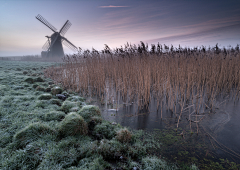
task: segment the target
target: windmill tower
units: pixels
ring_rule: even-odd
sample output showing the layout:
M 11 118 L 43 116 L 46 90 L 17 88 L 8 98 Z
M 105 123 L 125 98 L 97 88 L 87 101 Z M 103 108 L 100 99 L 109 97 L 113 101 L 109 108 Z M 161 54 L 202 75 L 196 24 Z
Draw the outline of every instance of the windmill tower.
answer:
M 47 42 L 43 45 L 43 49 L 42 54 L 41 52 L 42 57 L 63 57 L 64 55 L 64 53 L 62 43 L 69 48 L 75 52 L 79 51 L 77 50 L 79 49 L 68 40 L 64 37 L 64 35 L 70 27 L 72 24 L 67 20 L 60 30 L 61 31 L 57 32 L 57 29 L 53 26 L 45 19 L 40 15 L 39 14 L 36 16 L 36 20 L 37 19 L 54 32 L 51 36 L 45 36 L 48 38 Z

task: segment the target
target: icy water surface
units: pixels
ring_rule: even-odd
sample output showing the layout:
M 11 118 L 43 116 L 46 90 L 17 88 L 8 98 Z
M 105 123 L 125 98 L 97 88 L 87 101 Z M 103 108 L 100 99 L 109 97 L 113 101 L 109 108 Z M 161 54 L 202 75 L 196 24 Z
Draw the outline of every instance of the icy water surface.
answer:
M 211 112 L 209 108 L 201 112 L 197 120 L 199 121 L 198 125 L 192 121 L 191 128 L 194 133 L 198 131 L 208 142 L 211 148 L 214 148 L 214 152 L 221 157 L 230 159 L 240 163 L 240 104 L 239 100 L 225 99 L 219 99 L 215 101 L 215 109 Z M 173 112 L 167 109 L 162 109 L 156 110 L 156 103 L 153 99 L 149 104 L 149 108 L 144 108 L 139 110 L 136 103 L 129 103 L 125 104 L 121 101 L 112 101 L 113 104 L 107 105 L 106 102 L 101 104 L 98 102 L 94 103 L 99 106 L 102 112 L 103 118 L 112 122 L 120 123 L 121 125 L 129 127 L 133 129 L 152 131 L 157 129 L 162 130 L 167 128 L 176 129 L 178 120 Z M 191 109 L 185 111 L 182 116 L 179 126 L 183 131 L 190 130 L 190 124 L 188 120 Z M 182 130 L 178 130 L 180 134 Z M 177 112 L 180 112 L 178 107 Z M 192 118 L 193 121 L 196 118 Z

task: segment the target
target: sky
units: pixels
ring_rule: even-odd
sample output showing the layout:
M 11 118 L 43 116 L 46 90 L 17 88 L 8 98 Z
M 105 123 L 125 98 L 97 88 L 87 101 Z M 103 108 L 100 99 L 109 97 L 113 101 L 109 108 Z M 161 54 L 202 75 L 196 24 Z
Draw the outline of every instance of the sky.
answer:
M 46 35 L 50 36 L 53 32 L 39 21 L 35 17 L 39 14 L 55 27 L 60 30 L 64 23 L 68 20 L 73 24 L 64 36 L 67 39 L 76 46 L 84 50 L 93 48 L 101 51 L 106 43 L 111 48 L 120 47 L 127 43 L 138 44 L 142 41 L 150 45 L 159 43 L 169 45 L 187 47 L 213 46 L 218 43 L 220 47 L 224 47 L 235 46 L 240 43 L 240 0 L 0 0 L 0 56 L 11 56 L 36 55 L 41 53 L 42 47 L 47 40 Z M 65 53 L 72 53 L 72 51 L 63 45 Z

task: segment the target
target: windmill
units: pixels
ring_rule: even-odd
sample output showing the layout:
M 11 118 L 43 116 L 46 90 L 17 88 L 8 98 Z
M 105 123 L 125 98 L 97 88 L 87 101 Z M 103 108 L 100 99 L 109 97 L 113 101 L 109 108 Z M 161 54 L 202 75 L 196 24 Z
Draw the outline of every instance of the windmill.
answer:
M 62 43 L 66 46 L 72 50 L 76 52 L 78 51 L 78 48 L 74 45 L 68 40 L 64 37 L 64 35 L 70 27 L 72 25 L 69 20 L 67 20 L 58 33 L 57 31 L 58 30 L 45 19 L 40 15 L 39 14 L 36 16 L 36 20 L 37 19 L 54 32 L 51 36 L 46 36 L 48 39 L 46 43 L 42 47 L 44 51 L 41 52 L 42 57 L 63 57 L 64 55 L 64 53 Z

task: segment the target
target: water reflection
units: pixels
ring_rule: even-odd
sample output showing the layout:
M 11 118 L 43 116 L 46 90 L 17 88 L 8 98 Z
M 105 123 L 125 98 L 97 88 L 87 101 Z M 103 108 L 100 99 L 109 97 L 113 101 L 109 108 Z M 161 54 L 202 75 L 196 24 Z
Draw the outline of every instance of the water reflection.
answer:
M 193 132 L 196 133 L 197 132 L 197 128 L 202 129 L 198 132 L 209 134 L 206 136 L 206 140 L 210 140 L 209 144 L 215 141 L 215 152 L 219 155 L 226 157 L 227 153 L 231 159 L 239 163 L 240 157 L 240 103 L 238 100 L 234 100 L 230 98 L 227 100 L 220 97 L 215 103 L 215 111 L 210 113 L 210 108 L 201 113 L 203 119 L 197 118 L 199 122 L 197 127 L 193 121 L 191 127 Z M 169 128 L 176 129 L 178 120 L 175 115 L 172 111 L 165 108 L 157 110 L 156 107 L 156 102 L 153 98 L 147 107 L 149 108 L 145 107 L 139 110 L 137 103 L 129 103 L 127 104 L 120 100 L 120 101 L 113 103 L 109 105 L 106 103 L 103 105 L 96 101 L 95 104 L 99 106 L 102 112 L 103 118 L 112 122 L 116 122 L 128 127 L 139 130 L 139 129 L 151 131 L 155 129 L 161 129 Z M 190 108 L 183 113 L 179 126 L 183 129 L 190 130 L 189 121 L 189 113 L 193 110 Z M 177 108 L 177 112 L 180 112 L 179 108 Z

